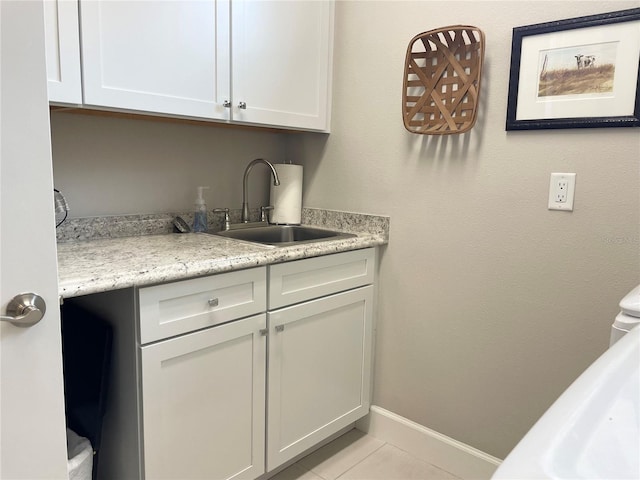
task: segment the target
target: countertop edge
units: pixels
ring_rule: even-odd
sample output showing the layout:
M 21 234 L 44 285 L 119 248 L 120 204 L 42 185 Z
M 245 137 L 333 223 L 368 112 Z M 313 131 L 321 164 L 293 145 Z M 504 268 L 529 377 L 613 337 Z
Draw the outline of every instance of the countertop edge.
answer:
M 209 258 L 182 260 L 170 260 L 142 265 L 132 262 L 122 267 L 115 265 L 111 271 L 98 273 L 88 264 L 78 272 L 66 271 L 65 258 L 74 254 L 73 245 L 65 244 L 59 256 L 59 280 L 58 285 L 59 295 L 63 298 L 68 298 L 126 288 L 147 286 L 155 284 L 226 272 L 331 254 L 384 245 L 388 243 L 388 235 L 360 233 L 356 237 L 345 239 L 323 241 L 290 246 L 269 248 L 257 245 L 248 246 L 246 242 L 240 242 L 233 240 L 224 240 L 226 248 L 237 246 L 240 251 Z M 94 258 L 99 255 L 102 244 L 89 242 L 77 242 L 79 247 L 90 251 L 89 258 Z M 145 238 L 153 238 L 157 242 L 172 235 L 153 235 Z M 195 253 L 197 247 L 197 240 L 193 240 L 191 248 Z M 112 245 L 117 244 L 119 240 L 126 241 L 126 239 L 109 239 Z M 135 249 L 131 254 L 132 259 L 139 258 Z M 141 250 L 145 240 L 138 240 Z M 91 251 L 91 245 L 95 245 L 95 251 Z M 197 238 L 198 234 L 192 234 L 192 238 Z M 200 237 L 204 244 L 204 237 Z M 106 261 L 101 258 L 102 264 Z

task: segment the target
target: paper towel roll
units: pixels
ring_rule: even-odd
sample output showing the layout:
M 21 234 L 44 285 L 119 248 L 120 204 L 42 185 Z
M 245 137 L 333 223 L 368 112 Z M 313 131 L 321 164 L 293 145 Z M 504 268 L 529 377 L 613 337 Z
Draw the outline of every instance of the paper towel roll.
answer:
M 276 164 L 274 165 L 280 181 L 280 186 L 271 185 L 271 204 L 274 208 L 271 213 L 270 222 L 278 224 L 301 224 L 302 197 L 303 167 L 299 165 L 287 164 Z

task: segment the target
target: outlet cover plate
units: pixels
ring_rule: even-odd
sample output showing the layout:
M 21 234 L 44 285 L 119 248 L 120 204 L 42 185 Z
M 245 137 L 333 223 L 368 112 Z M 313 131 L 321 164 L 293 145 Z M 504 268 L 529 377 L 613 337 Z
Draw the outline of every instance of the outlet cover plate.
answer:
M 548 207 L 549 210 L 554 210 L 573 211 L 576 173 L 551 173 L 550 180 Z

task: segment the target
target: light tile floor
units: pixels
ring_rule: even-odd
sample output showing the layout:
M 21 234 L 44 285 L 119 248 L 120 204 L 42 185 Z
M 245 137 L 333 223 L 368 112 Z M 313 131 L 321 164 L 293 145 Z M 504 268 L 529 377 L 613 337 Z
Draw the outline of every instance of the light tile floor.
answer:
M 460 478 L 448 472 L 413 456 L 394 446 L 354 429 L 316 451 L 274 476 L 271 480 L 433 480 L 457 480 Z

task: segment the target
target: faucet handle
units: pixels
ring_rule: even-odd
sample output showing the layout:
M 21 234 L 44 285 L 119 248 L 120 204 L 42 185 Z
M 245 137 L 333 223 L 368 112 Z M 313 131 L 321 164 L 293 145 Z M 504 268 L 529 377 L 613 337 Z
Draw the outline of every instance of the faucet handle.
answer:
M 263 222 L 267 222 L 268 224 L 267 211 L 273 210 L 275 208 L 272 206 L 261 206 L 260 209 L 260 221 Z
M 229 208 L 215 208 L 214 210 L 213 208 L 213 213 L 224 213 L 224 230 L 226 231 L 230 229 L 230 221 Z

